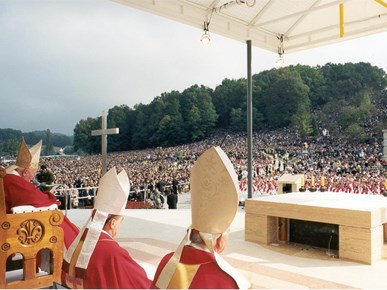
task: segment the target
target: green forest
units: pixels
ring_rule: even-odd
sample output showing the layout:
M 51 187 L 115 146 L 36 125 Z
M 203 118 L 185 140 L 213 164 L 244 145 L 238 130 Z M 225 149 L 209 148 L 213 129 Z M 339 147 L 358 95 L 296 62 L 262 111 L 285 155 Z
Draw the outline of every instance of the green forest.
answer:
M 8 128 L 6 129 L 0 129 L 0 156 L 3 155 L 16 155 L 19 145 L 19 140 L 23 136 L 27 144 L 33 145 L 42 140 L 43 144 L 42 155 L 50 155 L 55 154 L 54 147 L 58 147 L 63 148 L 67 146 L 72 145 L 73 141 L 73 137 L 67 136 L 63 134 L 57 133 L 52 133 L 49 128 L 45 131 L 36 131 L 23 133 L 22 131 Z
M 302 136 L 317 136 L 322 128 L 329 130 L 330 134 L 345 139 L 350 142 L 363 142 L 372 135 L 381 138 L 381 131 L 386 120 L 387 95 L 386 91 L 387 83 L 386 73 L 381 69 L 368 63 L 359 63 L 333 64 L 329 63 L 323 66 L 312 67 L 301 65 L 269 70 L 253 75 L 253 130 L 271 130 L 291 126 Z M 245 131 L 247 121 L 246 108 L 247 82 L 245 78 L 231 80 L 226 78 L 214 90 L 204 86 L 194 85 L 181 92 L 175 91 L 164 93 L 154 98 L 150 104 L 138 104 L 131 108 L 126 105 L 115 106 L 108 111 L 108 128 L 118 127 L 121 134 L 109 136 L 109 151 L 123 151 L 148 148 L 172 146 L 194 142 L 204 138 L 213 131 L 220 128 L 235 131 Z M 90 131 L 101 127 L 101 118 L 88 118 L 78 122 L 74 130 L 74 148 L 90 154 L 100 152 L 100 138 L 90 138 Z
M 381 139 L 381 131 L 387 122 L 387 79 L 385 71 L 368 63 L 355 63 L 337 64 L 327 63 L 326 65 L 314 67 L 301 65 L 269 70 L 253 75 L 252 80 L 253 90 L 253 130 L 273 130 L 285 127 L 290 127 L 296 130 L 300 136 L 305 137 L 321 135 L 321 129 L 329 130 L 330 135 L 351 142 L 363 142 L 371 137 Z M 247 82 L 245 78 L 238 79 L 225 79 L 214 89 L 205 86 L 193 85 L 181 92 L 177 91 L 166 92 L 156 97 L 148 104 L 136 104 L 132 109 L 124 104 L 108 109 L 108 128 L 118 127 L 121 134 L 109 136 L 108 152 L 134 150 L 148 148 L 173 146 L 202 140 L 215 130 L 222 129 L 233 131 L 245 131 L 247 122 L 246 108 Z M 89 132 L 101 128 L 101 117 L 89 118 L 78 121 L 74 129 L 73 142 L 73 150 L 80 154 L 92 154 L 100 152 L 100 138 L 92 137 Z M 0 143 L 2 136 L 0 131 Z

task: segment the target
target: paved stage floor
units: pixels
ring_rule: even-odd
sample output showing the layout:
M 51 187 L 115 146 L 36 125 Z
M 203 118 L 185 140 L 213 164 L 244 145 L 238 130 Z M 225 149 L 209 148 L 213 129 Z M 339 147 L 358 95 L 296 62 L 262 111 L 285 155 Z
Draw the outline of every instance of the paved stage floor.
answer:
M 375 262 L 372 266 L 338 259 L 333 254 L 326 251 L 305 246 L 285 245 L 276 244 L 264 246 L 244 241 L 244 208 L 239 208 L 237 215 L 231 226 L 230 236 L 228 246 L 222 255 L 227 261 L 241 272 L 250 282 L 255 289 L 387 289 L 387 259 Z M 156 268 L 162 257 L 167 253 L 175 250 L 183 237 L 191 221 L 190 204 L 190 194 L 183 194 L 179 196 L 178 210 L 163 209 L 155 210 L 126 210 L 128 215 L 124 219 L 117 240 L 122 246 L 128 250 L 132 257 L 144 267 L 150 279 L 152 279 Z M 89 216 L 90 210 L 73 209 L 68 211 L 68 217 L 76 224 L 81 227 Z

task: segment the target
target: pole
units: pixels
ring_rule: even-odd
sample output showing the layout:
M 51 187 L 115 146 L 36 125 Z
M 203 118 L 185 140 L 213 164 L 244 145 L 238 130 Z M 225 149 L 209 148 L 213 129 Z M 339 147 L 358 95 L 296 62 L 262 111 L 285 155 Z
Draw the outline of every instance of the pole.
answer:
M 251 70 L 252 56 L 252 44 L 251 40 L 247 40 L 247 138 L 248 160 L 248 198 L 252 198 L 252 175 L 253 171 L 252 160 L 252 126 L 253 128 L 252 119 L 252 74 Z
M 101 144 L 102 150 L 102 176 L 106 173 L 107 169 L 107 134 L 102 134 L 101 136 L 102 140 Z M 102 111 L 102 132 L 106 132 L 107 127 L 106 112 L 104 111 Z

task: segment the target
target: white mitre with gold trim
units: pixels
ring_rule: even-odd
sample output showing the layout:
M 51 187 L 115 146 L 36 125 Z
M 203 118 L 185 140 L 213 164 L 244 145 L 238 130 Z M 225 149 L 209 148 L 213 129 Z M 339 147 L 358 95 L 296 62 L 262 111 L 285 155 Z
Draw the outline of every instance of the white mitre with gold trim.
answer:
M 212 252 L 220 268 L 234 278 L 240 289 L 248 289 L 251 285 L 241 274 L 230 265 L 218 254 L 214 250 L 213 245 L 217 237 L 228 230 L 236 214 L 238 207 L 238 180 L 235 171 L 231 162 L 223 150 L 219 147 L 212 147 L 203 153 L 196 161 L 191 171 L 190 182 L 191 194 L 192 222 L 190 229 L 194 229 L 198 231 L 207 248 Z M 167 288 L 177 268 L 184 246 L 188 243 L 188 231 L 174 254 L 161 272 L 156 284 L 158 288 L 163 289 Z
M 64 260 L 68 263 L 70 263 L 79 242 L 83 239 L 83 244 L 75 265 L 76 271 L 81 277 L 87 268 L 90 259 L 106 221 L 110 215 L 124 215 L 125 210 L 130 189 L 130 183 L 126 172 L 123 170 L 117 175 L 116 170 L 113 166 L 101 179 L 95 201 L 93 213 L 71 245 L 65 255 Z M 86 229 L 87 231 L 84 238 L 83 236 Z

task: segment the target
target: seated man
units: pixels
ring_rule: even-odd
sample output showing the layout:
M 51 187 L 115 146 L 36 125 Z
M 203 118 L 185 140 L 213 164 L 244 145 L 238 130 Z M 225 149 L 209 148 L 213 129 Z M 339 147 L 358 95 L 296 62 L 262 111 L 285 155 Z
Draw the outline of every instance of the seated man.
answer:
M 29 149 L 23 139 L 20 140 L 19 149 L 15 165 L 9 166 L 6 170 L 7 174 L 3 177 L 6 207 L 7 213 L 11 212 L 11 209 L 18 206 L 27 205 L 33 206 L 37 208 L 42 207 L 47 207 L 61 204 L 51 192 L 43 192 L 37 188 L 31 181 L 35 176 L 39 165 L 39 161 L 42 142 L 41 141 Z M 65 247 L 68 248 L 79 232 L 79 229 L 65 216 L 61 226 L 64 231 L 64 237 Z
M 219 255 L 225 248 L 230 224 L 232 223 L 238 208 L 238 182 L 236 174 L 230 161 L 224 152 L 218 147 L 212 147 L 199 157 L 192 168 L 190 181 L 191 191 L 192 224 L 190 228 L 190 243 L 187 245 L 188 231 L 176 252 L 167 254 L 161 261 L 156 271 L 151 287 L 163 289 L 167 288 L 171 289 L 218 288 L 246 289 L 250 287 L 249 282 L 243 277 Z
M 37 173 L 36 178 L 39 183 L 39 189 L 43 191 L 50 191 L 55 180 L 55 178 L 53 174 L 49 168 L 45 165 L 41 165 L 41 170 Z
M 125 171 L 121 171 L 118 175 L 116 169 L 112 168 L 101 178 L 94 208 L 91 216 L 65 255 L 65 259 L 63 265 L 63 269 L 65 273 L 65 286 L 72 288 L 131 288 L 129 289 L 149 288 L 151 282 L 147 277 L 145 270 L 131 258 L 128 252 L 124 249 L 113 239 L 119 231 L 126 205 L 130 189 L 129 179 Z

